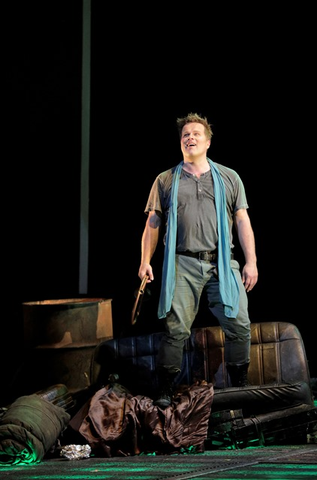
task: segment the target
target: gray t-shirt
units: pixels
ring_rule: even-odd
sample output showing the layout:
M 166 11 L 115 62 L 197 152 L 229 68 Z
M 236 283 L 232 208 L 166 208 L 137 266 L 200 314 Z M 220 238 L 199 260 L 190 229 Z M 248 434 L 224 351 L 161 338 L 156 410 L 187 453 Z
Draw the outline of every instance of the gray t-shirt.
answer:
M 213 182 L 211 170 L 198 177 L 182 170 L 179 183 L 177 217 L 177 237 L 176 250 L 183 251 L 189 250 L 193 252 L 217 250 L 218 235 Z M 233 248 L 232 228 L 234 212 L 239 209 L 248 207 L 244 186 L 240 177 L 234 170 L 213 162 L 219 170 L 225 186 L 230 237 L 231 248 Z M 176 166 L 159 174 L 156 178 L 152 186 L 145 209 L 145 213 L 155 210 L 161 214 L 167 223 L 173 174 Z

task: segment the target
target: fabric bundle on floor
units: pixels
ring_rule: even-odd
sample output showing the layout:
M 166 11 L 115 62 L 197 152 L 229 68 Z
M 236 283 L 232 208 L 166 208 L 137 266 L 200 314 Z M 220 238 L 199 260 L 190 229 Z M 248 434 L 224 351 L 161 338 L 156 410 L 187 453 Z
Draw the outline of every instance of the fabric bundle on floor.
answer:
M 9 407 L 0 420 L 0 464 L 22 464 L 39 463 L 47 452 L 54 446 L 60 435 L 66 427 L 71 417 L 64 409 L 44 399 L 40 398 L 36 393 L 32 395 L 21 396 Z
M 119 384 L 109 385 L 97 391 L 87 404 L 70 423 L 73 427 L 77 424 L 78 431 L 90 445 L 93 454 L 106 457 L 156 453 L 157 454 L 186 453 L 199 453 L 204 451 L 204 443 L 207 437 L 210 414 L 214 391 L 212 384 L 201 382 L 185 388 L 174 397 L 171 406 L 163 410 L 153 405 L 153 400 L 144 396 L 134 396 L 127 390 Z

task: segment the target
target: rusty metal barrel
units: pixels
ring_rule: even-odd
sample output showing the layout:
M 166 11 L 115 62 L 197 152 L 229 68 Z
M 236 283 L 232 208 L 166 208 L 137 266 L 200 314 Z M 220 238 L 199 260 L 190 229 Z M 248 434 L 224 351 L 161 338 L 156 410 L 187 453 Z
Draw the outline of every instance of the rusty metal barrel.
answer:
M 96 346 L 102 341 L 113 338 L 112 303 L 112 299 L 96 298 L 72 298 L 68 299 L 43 300 L 23 303 L 24 335 L 24 343 L 27 354 L 29 380 L 32 376 L 34 385 L 33 389 L 43 388 L 56 383 L 65 384 L 71 392 L 80 391 L 90 386 L 92 357 Z

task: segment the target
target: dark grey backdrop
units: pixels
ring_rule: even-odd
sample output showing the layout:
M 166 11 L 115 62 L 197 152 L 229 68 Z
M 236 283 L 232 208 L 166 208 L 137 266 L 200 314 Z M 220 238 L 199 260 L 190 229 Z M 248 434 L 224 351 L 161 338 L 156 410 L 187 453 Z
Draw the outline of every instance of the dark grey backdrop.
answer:
M 251 321 L 290 321 L 298 326 L 304 338 L 312 375 L 316 376 L 314 325 L 315 321 L 315 219 L 314 150 L 311 143 L 315 135 L 315 85 L 309 11 L 265 12 L 229 11 L 217 12 L 200 7 L 187 10 L 183 8 L 174 15 L 159 5 L 148 10 L 134 5 L 117 7 L 92 0 L 90 153 L 89 248 L 88 296 L 112 298 L 115 335 L 120 335 L 158 330 L 162 327 L 155 316 L 160 277 L 161 251 L 154 258 L 156 278 L 136 326 L 131 328 L 130 317 L 135 291 L 139 283 L 137 275 L 140 257 L 140 240 L 145 220 L 143 211 L 152 182 L 158 173 L 181 160 L 175 120 L 192 110 L 207 116 L 213 125 L 214 135 L 209 153 L 211 158 L 238 171 L 245 185 L 257 244 L 259 283 L 249 296 Z M 82 1 L 57 1 L 51 2 L 15 2 L 4 8 L 3 72 L 6 84 L 3 92 L 4 154 L 2 164 L 3 245 L 2 354 L 6 365 L 4 376 L 7 382 L 23 356 L 23 328 L 22 301 L 79 297 L 79 256 L 81 123 Z M 205 315 L 199 314 L 197 324 L 207 321 Z

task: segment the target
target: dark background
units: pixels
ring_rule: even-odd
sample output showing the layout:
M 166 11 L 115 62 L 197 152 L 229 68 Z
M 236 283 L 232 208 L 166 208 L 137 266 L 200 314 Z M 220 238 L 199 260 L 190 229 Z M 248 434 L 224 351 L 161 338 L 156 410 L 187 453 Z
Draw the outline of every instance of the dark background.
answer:
M 135 291 L 139 284 L 140 241 L 145 222 L 144 207 L 155 175 L 181 161 L 176 118 L 193 111 L 208 117 L 214 132 L 209 154 L 211 159 L 237 170 L 245 185 L 257 247 L 259 278 L 257 286 L 248 296 L 251 322 L 288 321 L 297 325 L 304 338 L 312 377 L 317 375 L 315 352 L 315 220 L 314 144 L 316 117 L 314 29 L 312 25 L 313 11 L 293 9 L 251 10 L 240 5 L 219 11 L 203 5 L 177 6 L 174 13 L 160 4 L 144 7 L 132 4 L 115 7 L 107 2 L 91 0 L 91 87 L 89 201 L 89 264 L 87 297 L 112 298 L 113 318 L 115 335 L 148 332 L 162 328 L 155 315 L 160 284 L 161 251 L 153 258 L 156 280 L 149 288 L 137 325 L 131 328 L 130 317 Z M 2 98 L 4 154 L 2 160 L 2 245 L 3 284 L 1 349 L 4 368 L 3 383 L 10 382 L 12 372 L 23 359 L 23 302 L 79 297 L 79 272 L 81 132 L 82 4 L 79 0 L 48 2 L 12 2 L 3 9 L 3 75 L 5 82 Z M 196 324 L 206 323 L 206 315 L 199 313 Z

